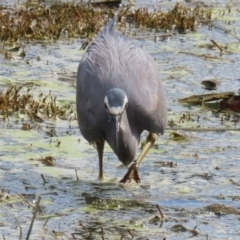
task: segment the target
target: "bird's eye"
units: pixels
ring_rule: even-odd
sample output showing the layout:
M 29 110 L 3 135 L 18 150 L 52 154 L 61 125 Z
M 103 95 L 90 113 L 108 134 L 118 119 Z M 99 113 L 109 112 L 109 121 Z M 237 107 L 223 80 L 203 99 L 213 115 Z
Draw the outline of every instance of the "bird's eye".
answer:
M 128 106 L 128 103 L 125 104 L 125 110 Z
M 106 110 L 107 108 L 108 110 L 107 105 L 108 104 L 104 104 Z

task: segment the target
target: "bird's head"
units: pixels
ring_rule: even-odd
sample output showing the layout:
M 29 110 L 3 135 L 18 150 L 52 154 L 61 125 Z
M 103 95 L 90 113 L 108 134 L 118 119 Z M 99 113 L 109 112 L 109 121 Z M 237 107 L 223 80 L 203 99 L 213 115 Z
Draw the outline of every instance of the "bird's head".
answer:
M 122 89 L 116 88 L 111 88 L 106 94 L 104 100 L 105 107 L 108 114 L 111 122 L 112 122 L 115 132 L 116 138 L 116 142 L 115 143 L 117 148 L 118 146 L 118 135 L 121 122 L 122 116 L 128 105 L 128 99 L 126 94 Z

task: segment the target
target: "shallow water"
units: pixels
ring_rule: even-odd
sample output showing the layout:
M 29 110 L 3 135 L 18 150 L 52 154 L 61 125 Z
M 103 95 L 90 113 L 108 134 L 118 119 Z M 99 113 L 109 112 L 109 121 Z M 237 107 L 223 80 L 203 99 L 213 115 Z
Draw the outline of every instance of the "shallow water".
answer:
M 22 228 L 24 239 L 29 227 L 33 212 L 26 202 L 17 196 L 21 194 L 28 202 L 34 204 L 38 196 L 42 197 L 40 204 L 41 211 L 34 223 L 31 239 L 56 239 L 52 231 L 59 232 L 59 239 L 73 239 L 71 233 L 80 233 L 74 236 L 78 239 L 101 239 L 101 225 L 107 239 L 131 239 L 130 233 L 134 235 L 134 239 L 205 239 L 207 234 L 209 239 L 239 239 L 239 214 L 212 213 L 204 207 L 216 203 L 240 209 L 239 185 L 240 181 L 239 172 L 240 166 L 239 155 L 240 147 L 239 140 L 240 134 L 239 123 L 232 122 L 233 114 L 228 121 L 224 114 L 215 117 L 212 110 L 199 106 L 185 106 L 178 103 L 179 98 L 210 92 L 201 87 L 201 81 L 207 79 L 217 79 L 219 83 L 216 92 L 229 91 L 238 92 L 240 75 L 239 67 L 240 51 L 240 44 L 233 32 L 240 36 L 240 22 L 239 3 L 233 3 L 232 14 L 225 14 L 224 18 L 219 18 L 220 23 L 233 31 L 227 33 L 217 28 L 209 30 L 208 26 L 199 27 L 197 33 L 190 33 L 185 35 L 177 34 L 163 41 L 153 41 L 153 34 L 139 33 L 140 40 L 134 40 L 152 55 L 158 65 L 166 93 L 169 110 L 169 120 L 174 120 L 177 127 L 220 128 L 228 131 L 177 131 L 186 137 L 185 141 L 173 141 L 169 135 L 174 131 L 169 128 L 163 137 L 159 137 L 156 148 L 152 149 L 141 166 L 140 170 L 141 184 L 132 184 L 127 187 L 119 186 L 118 181 L 126 172 L 108 146 L 105 147 L 104 162 L 105 182 L 97 181 L 98 171 L 97 151 L 85 141 L 79 132 L 76 119 L 72 120 L 46 120 L 42 123 L 33 124 L 24 116 L 24 121 L 30 123 L 33 128 L 29 131 L 22 131 L 22 119 L 18 116 L 11 116 L 6 122 L 0 115 L 0 176 L 1 188 L 6 190 L 10 195 L 10 199 L 0 200 L 0 233 L 7 239 L 19 239 L 20 232 L 16 219 Z M 80 51 L 81 41 L 76 39 L 47 45 L 38 43 L 25 45 L 26 56 L 25 60 L 17 59 L 7 60 L 0 54 L 0 86 L 5 89 L 11 84 L 32 83 L 36 86 L 31 92 L 37 97 L 41 92 L 48 94 L 50 89 L 52 95 L 56 96 L 59 104 L 66 105 L 75 110 L 75 86 L 74 77 L 83 51 Z M 221 57 L 217 48 L 210 49 L 205 45 L 210 43 L 210 39 L 214 39 L 220 44 L 228 47 Z M 160 215 L 155 205 L 158 204 L 166 217 L 160 228 L 160 220 L 153 223 L 149 220 Z M 195 237 L 191 231 L 175 231 L 171 228 L 178 223 L 190 230 L 196 229 L 199 234 Z M 39 159 L 52 155 L 56 160 L 54 166 L 46 166 Z M 224 7 L 228 1 L 211 1 L 212 6 Z M 191 113 L 190 121 L 179 122 L 182 114 Z M 48 133 L 50 129 L 54 129 L 55 135 L 50 137 Z M 130 200 L 137 200 L 133 205 L 128 205 Z M 43 184 L 42 173 L 48 183 Z M 43 229 L 44 223 L 49 216 L 51 217 Z M 76 180 L 75 170 L 76 168 L 79 180 Z M 168 164 L 173 161 L 173 168 Z M 230 21 L 229 26 L 225 21 Z

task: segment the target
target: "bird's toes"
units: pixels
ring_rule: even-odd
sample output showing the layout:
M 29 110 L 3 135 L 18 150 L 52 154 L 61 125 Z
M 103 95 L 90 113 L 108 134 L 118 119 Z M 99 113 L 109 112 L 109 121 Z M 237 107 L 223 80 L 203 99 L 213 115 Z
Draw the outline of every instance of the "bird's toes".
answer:
M 127 185 L 131 182 L 132 178 L 136 183 L 140 183 L 140 176 L 139 178 L 137 163 L 135 162 L 129 167 L 128 171 L 120 181 L 120 183 L 125 183 L 123 184 Z

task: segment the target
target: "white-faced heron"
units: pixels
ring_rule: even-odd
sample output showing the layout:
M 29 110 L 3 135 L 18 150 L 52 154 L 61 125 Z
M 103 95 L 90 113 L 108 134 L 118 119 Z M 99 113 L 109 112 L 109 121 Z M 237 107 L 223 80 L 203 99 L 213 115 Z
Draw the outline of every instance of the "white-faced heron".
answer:
M 128 183 L 132 179 L 139 183 L 138 171 L 137 170 L 144 157 L 152 146 L 157 138 L 157 134 L 163 134 L 167 123 L 167 108 L 163 89 L 158 70 L 154 61 L 150 55 L 127 38 L 114 30 L 116 20 L 116 16 L 103 29 L 90 44 L 80 62 L 77 75 L 77 97 L 76 99 L 78 119 L 80 130 L 84 138 L 91 143 L 96 143 L 99 160 L 99 178 L 103 179 L 103 153 L 105 140 L 109 144 L 119 159 L 123 164 L 127 165 L 134 160 L 138 147 L 141 133 L 146 129 L 149 133 L 145 145 L 137 160 L 130 166 L 128 172 L 120 182 Z

